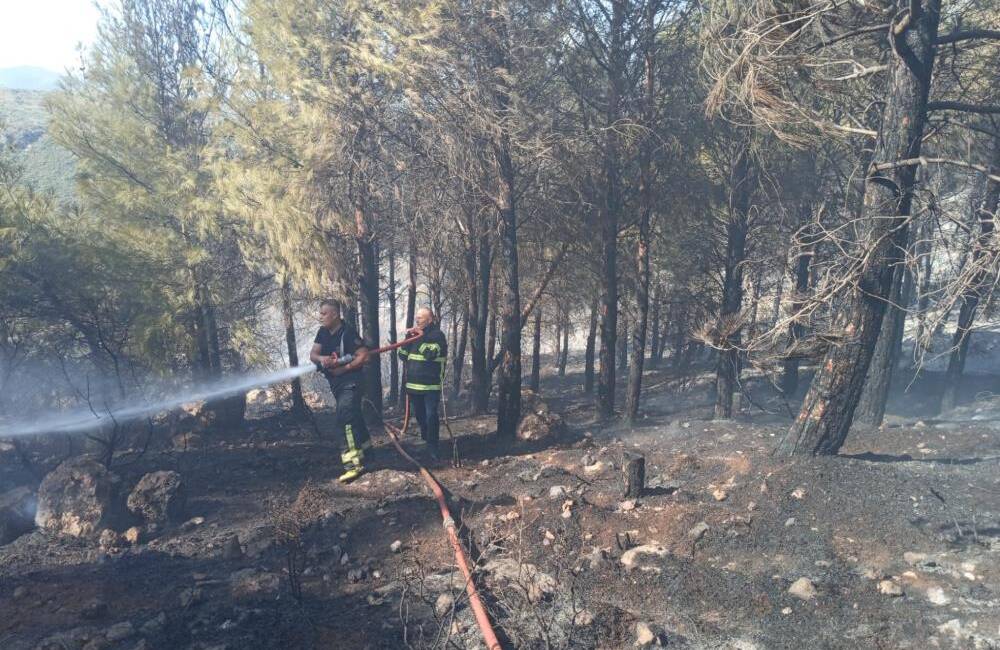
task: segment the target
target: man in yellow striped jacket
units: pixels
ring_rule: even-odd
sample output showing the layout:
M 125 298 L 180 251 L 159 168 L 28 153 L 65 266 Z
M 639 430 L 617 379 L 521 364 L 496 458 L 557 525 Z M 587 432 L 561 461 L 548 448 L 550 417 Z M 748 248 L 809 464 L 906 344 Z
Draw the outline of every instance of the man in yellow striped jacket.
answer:
M 405 359 L 405 389 L 409 398 L 410 408 L 418 423 L 429 454 L 433 460 L 438 460 L 439 424 L 438 412 L 448 351 L 446 337 L 440 329 L 431 310 L 423 306 L 415 313 L 415 325 L 424 332 L 420 339 L 401 348 L 398 354 Z

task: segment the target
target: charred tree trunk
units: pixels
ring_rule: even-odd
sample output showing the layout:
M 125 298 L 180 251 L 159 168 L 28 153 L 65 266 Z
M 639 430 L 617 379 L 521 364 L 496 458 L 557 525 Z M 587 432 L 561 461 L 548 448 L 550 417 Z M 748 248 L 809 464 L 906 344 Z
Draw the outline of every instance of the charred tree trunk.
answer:
M 889 29 L 894 45 L 887 99 L 872 164 L 867 173 L 863 217 L 865 244 L 871 248 L 867 255 L 859 256 L 858 285 L 853 291 L 848 304 L 835 318 L 835 329 L 843 334 L 843 340 L 831 346 L 805 398 L 797 419 L 780 445 L 781 452 L 788 454 L 836 454 L 846 439 L 871 361 L 892 287 L 894 270 L 907 239 L 907 230 L 916 166 L 896 166 L 897 161 L 919 157 L 927 111 L 927 100 L 932 74 L 941 0 L 899 2 L 911 9 Z
M 417 263 L 416 246 L 412 239 L 409 243 L 408 260 L 407 302 L 406 309 L 405 326 L 407 330 L 413 327 L 414 323 L 417 293 Z
M 397 303 L 395 269 L 395 256 L 394 247 L 390 246 L 388 262 L 388 290 L 387 294 L 389 305 L 389 339 L 393 342 L 397 341 Z M 390 383 L 388 401 L 390 405 L 395 406 L 399 401 L 399 358 L 396 350 L 391 350 L 390 355 Z
M 616 382 L 615 356 L 618 326 L 618 293 L 617 242 L 622 199 L 620 184 L 620 139 L 617 126 L 622 116 L 622 104 L 628 55 L 625 35 L 626 0 L 612 0 L 607 58 L 608 94 L 605 118 L 605 138 L 603 156 L 604 195 L 600 213 L 602 256 L 601 293 L 602 300 L 600 333 L 601 341 L 596 410 L 598 418 L 611 418 L 614 414 Z
M 470 230 L 470 246 L 466 253 L 466 264 L 470 285 L 469 325 L 470 331 L 469 343 L 471 350 L 471 393 L 473 414 L 481 415 L 487 411 L 490 391 L 490 373 L 487 343 L 487 332 L 492 314 L 490 310 L 491 260 L 490 240 L 488 234 L 484 233 L 477 237 L 471 233 L 479 232 L 478 222 L 469 223 L 474 230 Z
M 552 361 L 552 366 L 557 367 L 559 360 L 561 357 L 562 348 L 561 347 L 563 327 L 563 323 L 560 317 L 557 316 L 556 321 L 556 330 L 554 338 L 554 353 Z
M 534 322 L 534 328 L 532 342 L 532 360 L 530 384 L 531 390 L 537 393 L 540 387 L 540 355 L 542 312 L 540 305 L 535 311 Z
M 635 294 L 636 319 L 633 326 L 631 358 L 626 395 L 625 417 L 627 421 L 634 422 L 638 416 L 646 351 L 649 310 L 650 266 L 649 254 L 650 240 L 650 224 L 653 205 L 653 151 L 651 137 L 647 134 L 643 139 L 640 153 L 639 216 L 639 235 L 636 248 L 636 287 Z M 654 127 L 655 23 L 659 2 L 649 0 L 646 5 L 646 14 L 644 18 L 644 62 L 643 123 L 649 130 Z
M 982 297 L 983 286 L 988 276 L 988 269 L 994 265 L 982 265 L 983 256 L 990 254 L 989 245 L 994 232 L 994 216 L 1000 206 L 1000 183 L 983 177 L 986 187 L 981 204 L 977 208 L 974 217 L 979 227 L 978 237 L 974 243 L 970 262 L 974 269 L 972 277 L 962 296 L 956 331 L 952 340 L 952 346 L 945 378 L 944 391 L 942 395 L 940 410 L 952 409 L 956 404 L 958 392 L 964 370 L 972 328 L 977 310 Z M 992 167 L 996 169 L 1000 168 L 1000 138 L 995 138 L 993 144 Z
M 789 345 L 792 355 L 784 360 L 781 387 L 782 392 L 787 398 L 793 395 L 798 391 L 800 358 L 793 348 L 805 333 L 805 326 L 796 317 L 789 327 Z M 810 266 L 814 253 L 814 246 L 808 242 L 803 242 L 803 247 L 795 261 L 795 282 L 794 295 L 791 306 L 791 314 L 797 314 L 804 306 L 809 288 L 810 276 Z
M 618 370 L 623 371 L 628 369 L 628 322 L 624 319 L 620 319 L 620 330 L 617 337 L 617 347 L 616 354 L 617 358 Z
M 592 394 L 594 386 L 595 353 L 598 317 L 598 311 L 600 303 L 598 300 L 594 300 L 591 305 L 588 332 L 585 345 L 584 390 L 585 394 Z
M 855 414 L 855 419 L 862 423 L 876 427 L 880 426 L 883 421 L 895 363 L 894 352 L 896 348 L 895 336 L 905 315 L 904 311 L 898 307 L 900 300 L 904 267 L 901 261 L 893 270 L 893 277 L 889 300 L 878 337 L 863 390 Z M 901 260 L 906 256 L 901 251 L 898 256 Z
M 369 344 L 378 346 L 380 341 L 379 304 L 380 306 L 378 247 L 373 235 L 368 228 L 366 209 L 368 205 L 360 196 L 355 205 L 354 212 L 360 267 L 360 289 L 361 311 L 363 318 L 363 337 Z M 383 408 L 381 369 L 380 360 L 376 357 L 373 361 L 365 365 L 365 396 L 371 403 L 372 410 L 380 419 Z
M 463 370 L 464 370 L 466 347 L 468 338 L 469 322 L 468 304 L 463 307 L 461 318 L 461 328 L 458 343 L 453 350 L 452 368 L 453 378 L 452 396 L 457 399 L 461 391 Z
M 724 268 L 723 291 L 719 321 L 719 329 L 721 336 L 717 370 L 715 418 L 731 418 L 733 410 L 733 394 L 737 389 L 739 378 L 739 349 L 742 326 L 739 321 L 742 306 L 744 266 L 751 203 L 755 182 L 751 159 L 751 135 L 747 134 L 741 143 L 732 169 L 730 181 L 730 202 L 727 226 L 727 247 Z
M 292 368 L 298 366 L 297 344 L 294 321 L 294 313 L 292 305 L 290 281 L 286 278 L 281 281 L 281 306 L 289 364 Z M 300 379 L 297 377 L 292 380 L 291 384 L 293 411 L 299 413 L 306 410 Z

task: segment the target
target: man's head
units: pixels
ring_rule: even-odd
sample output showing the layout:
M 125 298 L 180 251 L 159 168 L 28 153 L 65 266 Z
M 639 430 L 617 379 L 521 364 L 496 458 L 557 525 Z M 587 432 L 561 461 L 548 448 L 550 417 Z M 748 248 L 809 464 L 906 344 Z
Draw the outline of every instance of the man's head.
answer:
M 341 317 L 341 307 L 338 301 L 331 299 L 325 299 L 320 303 L 319 318 L 321 325 L 328 329 L 333 329 L 339 325 Z
M 434 316 L 432 311 L 426 307 L 420 307 L 415 314 L 415 325 L 422 330 L 434 323 Z

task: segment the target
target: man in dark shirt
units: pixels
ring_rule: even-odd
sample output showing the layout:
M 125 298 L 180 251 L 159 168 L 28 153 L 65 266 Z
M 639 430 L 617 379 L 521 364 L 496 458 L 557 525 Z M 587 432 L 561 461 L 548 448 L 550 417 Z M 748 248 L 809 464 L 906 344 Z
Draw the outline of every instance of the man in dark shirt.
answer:
M 324 300 L 320 306 L 320 328 L 316 336 L 309 358 L 326 377 L 336 401 L 336 426 L 338 435 L 344 439 L 341 457 L 344 471 L 338 480 L 345 483 L 354 480 L 364 472 L 364 450 L 370 446 L 370 436 L 361 411 L 363 365 L 367 361 L 368 348 L 355 329 L 341 319 L 341 304 L 334 300 Z
M 406 381 L 405 386 L 408 396 L 410 407 L 418 422 L 423 440 L 427 443 L 427 450 L 432 460 L 438 460 L 439 432 L 439 408 L 444 372 L 448 352 L 447 339 L 438 326 L 431 310 L 427 308 L 422 308 L 416 311 L 415 324 L 424 333 L 420 339 L 401 348 L 398 354 L 406 360 L 405 370 Z

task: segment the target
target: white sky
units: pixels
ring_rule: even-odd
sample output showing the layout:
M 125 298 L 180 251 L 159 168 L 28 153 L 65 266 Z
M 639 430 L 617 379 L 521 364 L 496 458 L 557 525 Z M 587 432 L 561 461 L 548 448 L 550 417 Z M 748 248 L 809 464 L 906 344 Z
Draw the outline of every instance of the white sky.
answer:
M 99 14 L 92 0 L 0 0 L 0 68 L 26 65 L 43 67 L 61 73 L 68 67 L 75 67 L 79 60 L 76 47 L 80 43 L 89 46 L 96 36 L 96 26 Z

